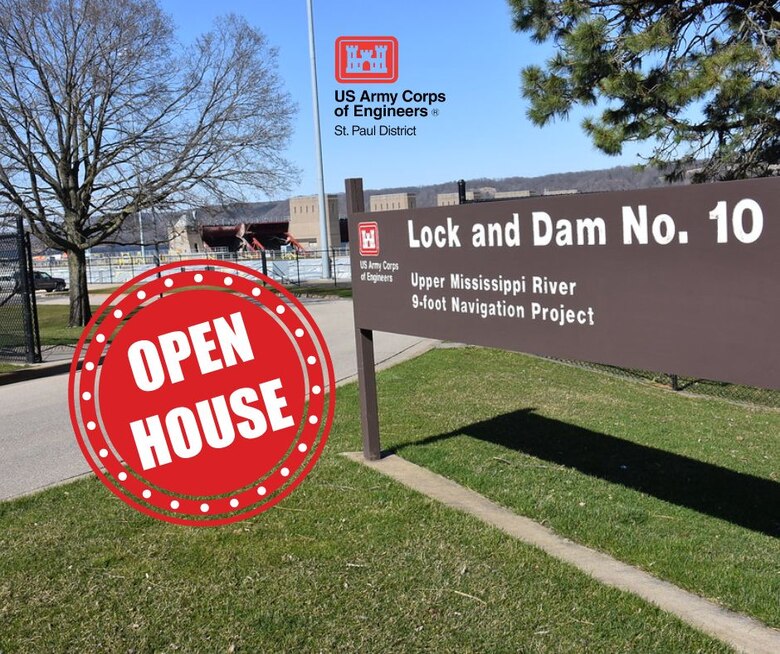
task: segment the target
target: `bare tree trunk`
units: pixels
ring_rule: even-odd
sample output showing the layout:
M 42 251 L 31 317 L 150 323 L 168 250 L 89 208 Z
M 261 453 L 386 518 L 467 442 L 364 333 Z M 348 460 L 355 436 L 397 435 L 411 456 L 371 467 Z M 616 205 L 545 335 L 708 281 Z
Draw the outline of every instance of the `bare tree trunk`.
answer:
M 85 251 L 80 249 L 68 250 L 69 284 L 69 293 L 70 309 L 68 326 L 73 327 L 86 326 L 92 315 L 88 294 L 86 260 Z

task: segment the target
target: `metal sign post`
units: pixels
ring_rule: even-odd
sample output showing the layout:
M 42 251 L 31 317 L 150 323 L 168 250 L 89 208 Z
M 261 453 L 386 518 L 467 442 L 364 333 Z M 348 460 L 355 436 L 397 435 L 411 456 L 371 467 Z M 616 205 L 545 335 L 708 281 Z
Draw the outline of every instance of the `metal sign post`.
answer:
M 373 339 L 373 330 L 360 328 L 356 318 L 355 326 L 358 380 L 360 396 L 361 414 L 361 423 L 364 457 L 369 460 L 378 460 L 381 456 L 376 385 L 375 362 Z M 345 179 L 347 213 L 350 218 L 354 215 L 364 213 L 365 208 L 362 179 Z M 350 243 L 355 235 L 350 233 Z

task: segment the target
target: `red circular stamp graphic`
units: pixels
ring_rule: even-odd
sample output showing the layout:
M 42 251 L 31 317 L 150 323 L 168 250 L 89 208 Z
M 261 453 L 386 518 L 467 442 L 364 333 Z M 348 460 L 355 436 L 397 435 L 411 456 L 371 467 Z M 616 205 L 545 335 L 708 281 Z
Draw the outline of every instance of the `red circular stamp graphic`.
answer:
M 223 261 L 197 260 L 164 265 L 139 275 L 110 296 L 93 317 L 78 344 L 70 369 L 69 401 L 72 424 L 82 452 L 100 480 L 127 504 L 156 518 L 179 524 L 202 526 L 226 524 L 258 514 L 281 500 L 304 479 L 322 452 L 331 426 L 335 401 L 333 368 L 327 346 L 317 325 L 301 303 L 273 280 L 250 268 Z

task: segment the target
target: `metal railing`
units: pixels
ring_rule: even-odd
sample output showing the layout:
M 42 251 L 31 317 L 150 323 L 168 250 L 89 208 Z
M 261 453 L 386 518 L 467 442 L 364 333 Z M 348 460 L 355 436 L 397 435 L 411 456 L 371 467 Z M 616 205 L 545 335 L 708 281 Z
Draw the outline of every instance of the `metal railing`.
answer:
M 157 254 L 124 253 L 117 255 L 93 255 L 87 258 L 87 280 L 89 284 L 121 284 L 158 265 L 200 259 L 237 262 L 262 272 L 280 283 L 298 285 L 306 282 L 321 281 L 335 285 L 351 281 L 351 272 L 348 247 L 328 249 L 332 278 L 328 280 L 322 280 L 322 251 L 270 250 L 246 252 L 211 251 L 207 253 L 195 253 L 177 254 L 173 253 Z M 55 257 L 39 258 L 35 262 L 35 268 L 56 277 L 68 278 L 67 259 Z
M 602 372 L 629 380 L 646 382 L 669 388 L 674 391 L 679 391 L 741 403 L 774 408 L 780 408 L 780 391 L 690 377 L 684 377 L 672 374 L 625 368 L 581 361 L 553 359 L 580 368 Z

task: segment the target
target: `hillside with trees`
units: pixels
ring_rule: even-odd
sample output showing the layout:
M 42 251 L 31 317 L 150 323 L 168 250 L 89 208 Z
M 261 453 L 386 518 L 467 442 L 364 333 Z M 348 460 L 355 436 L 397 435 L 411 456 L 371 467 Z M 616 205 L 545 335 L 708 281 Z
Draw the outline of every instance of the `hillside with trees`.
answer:
M 534 195 L 540 195 L 547 191 L 574 190 L 585 192 L 627 190 L 668 185 L 660 171 L 651 167 L 641 168 L 621 166 L 608 169 L 559 173 L 533 177 L 479 178 L 466 180 L 467 190 L 483 187 L 492 187 L 499 191 L 513 191 L 528 190 Z M 368 186 L 371 180 L 364 180 L 365 196 L 407 192 L 417 194 L 417 207 L 436 206 L 436 196 L 440 193 L 457 192 L 457 178 L 451 181 L 433 185 L 384 188 L 375 189 Z M 340 194 L 340 205 L 343 215 L 347 212 Z

